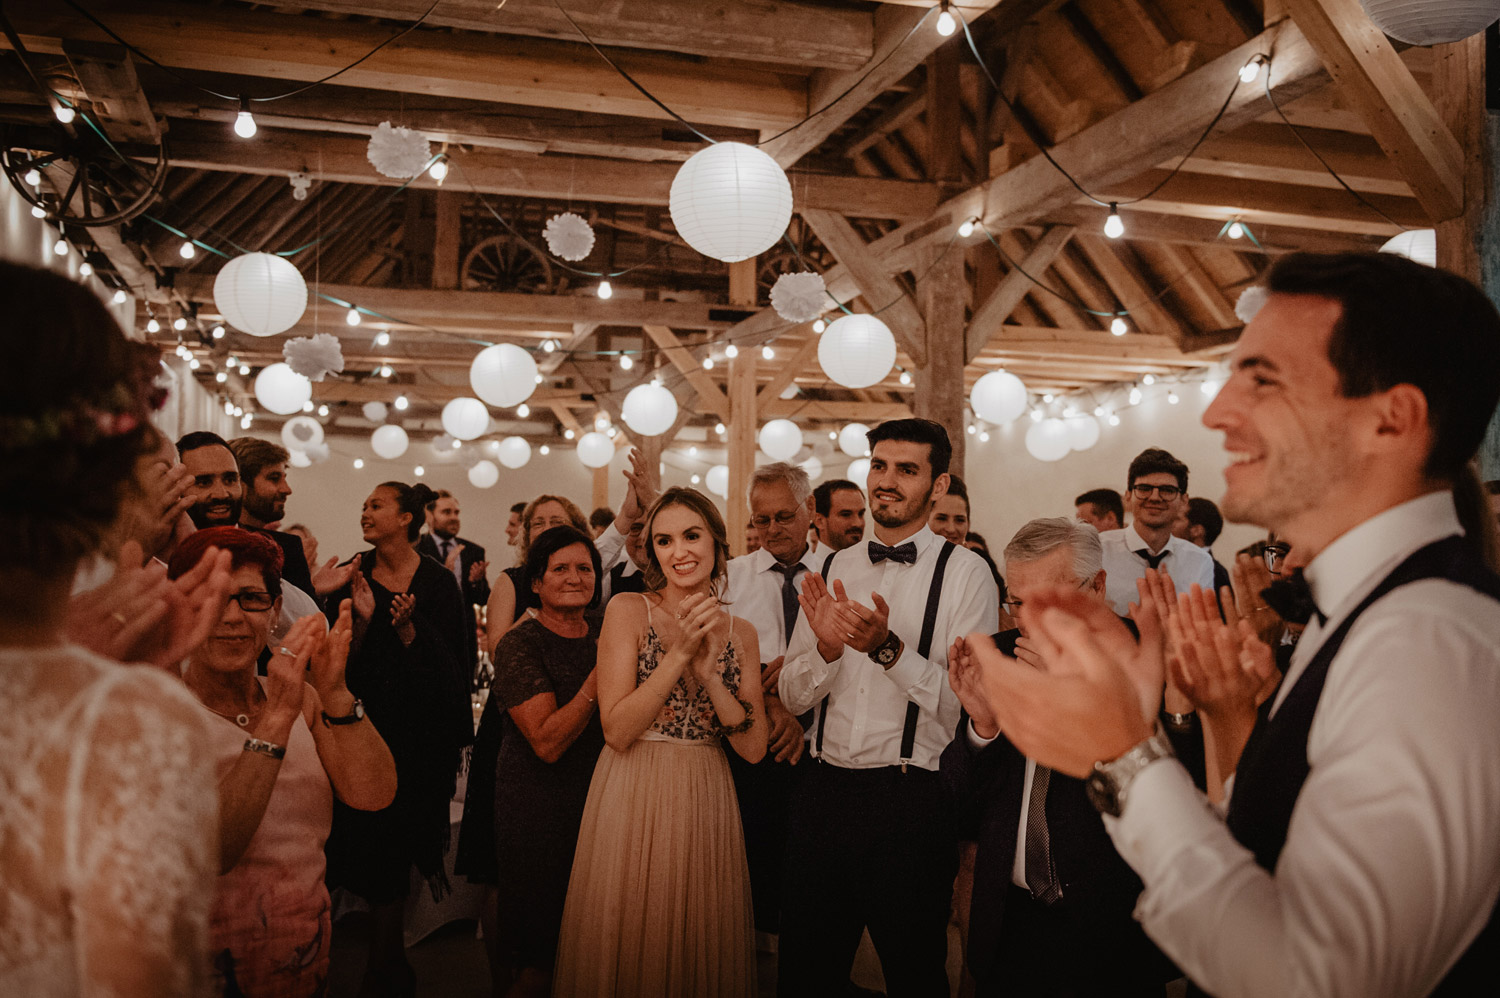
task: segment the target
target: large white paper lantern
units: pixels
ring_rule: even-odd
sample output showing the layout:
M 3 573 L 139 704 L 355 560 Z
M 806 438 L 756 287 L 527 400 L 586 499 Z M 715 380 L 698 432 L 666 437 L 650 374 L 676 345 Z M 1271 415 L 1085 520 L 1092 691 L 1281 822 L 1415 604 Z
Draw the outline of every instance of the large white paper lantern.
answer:
M 776 461 L 790 461 L 800 450 L 803 445 L 802 431 L 793 421 L 785 419 L 773 419 L 765 424 L 758 435 L 758 442 L 761 450 Z
M 1082 415 L 1069 418 L 1065 421 L 1068 429 L 1070 448 L 1075 451 L 1085 451 L 1094 446 L 1100 438 L 1101 430 L 1098 420 L 1090 415 Z
M 288 450 L 308 450 L 314 445 L 322 443 L 324 436 L 323 426 L 315 419 L 306 415 L 298 415 L 288 420 L 283 425 L 281 432 L 282 441 Z
M 470 377 L 471 385 L 477 397 L 490 405 L 502 408 L 517 405 L 530 397 L 535 390 L 538 371 L 534 360 L 529 352 L 513 344 L 498 344 L 481 350 L 471 364 Z
M 655 382 L 648 382 L 633 387 L 622 402 L 622 417 L 627 426 L 637 434 L 648 437 L 662 434 L 669 430 L 678 417 L 678 404 L 670 390 Z
M 1389 36 L 1413 45 L 1426 46 L 1453 42 L 1481 32 L 1500 17 L 1500 0 L 1360 0 L 1372 21 Z
M 970 401 L 971 407 L 978 418 L 992 424 L 1003 425 L 1016 419 L 1026 410 L 1028 398 L 1027 390 L 1020 378 L 1008 372 L 996 370 L 979 377 L 971 391 Z
M 820 365 L 827 376 L 836 383 L 846 388 L 864 388 L 878 383 L 888 376 L 895 362 L 896 346 L 894 336 L 886 325 L 876 317 L 864 314 L 844 315 L 829 325 L 819 340 L 818 357 Z
M 441 423 L 447 433 L 458 440 L 473 440 L 487 432 L 490 420 L 489 413 L 482 401 L 471 397 L 457 397 L 445 404 L 441 414 Z
M 846 470 L 846 478 L 853 482 L 863 490 L 866 489 L 870 470 L 870 459 L 862 457 L 851 462 Z
M 409 445 L 408 433 L 400 426 L 395 424 L 386 424 L 376 429 L 371 436 L 371 448 L 377 456 L 388 460 L 398 458 L 405 453 Z
M 670 188 L 669 207 L 675 229 L 690 246 L 705 255 L 728 263 L 752 258 L 774 245 L 786 229 L 792 213 L 792 193 L 785 172 L 770 156 L 755 147 L 735 142 L 718 142 L 696 153 L 680 167 Z
M 729 469 L 727 465 L 720 464 L 710 467 L 705 476 L 705 483 L 710 492 L 724 498 L 728 497 L 729 477 Z
M 1380 252 L 1402 256 L 1430 267 L 1436 267 L 1437 263 L 1436 232 L 1434 228 L 1407 230 L 1390 239 L 1380 247 Z
M 295 266 L 284 257 L 256 252 L 234 257 L 219 271 L 214 284 L 214 301 L 219 312 L 230 326 L 249 334 L 262 337 L 277 335 L 293 327 L 303 316 L 307 303 L 307 289 L 304 278 Z
M 496 449 L 496 455 L 501 464 L 510 469 L 518 469 L 526 465 L 529 461 L 532 453 L 532 449 L 528 441 L 518 436 L 509 436 L 500 441 Z
M 468 479 L 475 488 L 487 489 L 492 487 L 498 482 L 500 475 L 498 467 L 492 462 L 488 460 L 480 460 L 468 470 Z
M 581 462 L 588 468 L 595 469 L 606 467 L 612 459 L 615 450 L 613 442 L 605 433 L 595 431 L 584 434 L 577 442 L 576 451 Z
M 273 413 L 287 415 L 300 412 L 311 398 L 312 388 L 310 381 L 294 371 L 285 362 L 278 362 L 263 369 L 257 377 L 254 386 L 256 398 L 264 408 Z
M 1032 424 L 1025 435 L 1025 445 L 1029 453 L 1039 461 L 1052 462 L 1062 459 L 1072 450 L 1069 428 L 1063 420 L 1055 418 L 1048 418 Z
M 811 455 L 798 465 L 806 472 L 810 480 L 815 482 L 823 476 L 824 466 L 820 458 L 815 455 Z
M 864 423 L 854 422 L 845 425 L 840 431 L 838 437 L 838 446 L 843 453 L 854 458 L 866 457 L 870 452 L 870 447 L 867 436 L 870 431 L 870 427 Z

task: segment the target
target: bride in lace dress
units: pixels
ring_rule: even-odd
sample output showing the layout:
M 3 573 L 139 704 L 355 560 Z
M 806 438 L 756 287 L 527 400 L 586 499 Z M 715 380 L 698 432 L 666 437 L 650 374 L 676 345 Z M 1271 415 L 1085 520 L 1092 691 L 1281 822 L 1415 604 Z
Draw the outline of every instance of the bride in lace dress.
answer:
M 750 763 L 763 758 L 767 742 L 758 672 L 759 648 L 752 625 L 725 612 L 718 598 L 725 580 L 728 550 L 723 522 L 713 504 L 694 489 L 668 489 L 647 514 L 647 594 L 623 594 L 610 602 L 600 638 L 597 671 L 600 715 L 606 740 L 589 789 L 566 900 L 553 989 L 553 995 L 583 998 L 755 996 L 756 970 L 749 879 L 737 801 L 720 738 Z M 744 683 L 744 663 L 751 663 L 750 681 Z
M 7 387 L 0 399 L 0 722 L 0 995 L 51 996 L 96 995 L 120 997 L 200 994 L 206 981 L 207 918 L 216 868 L 217 802 L 202 713 L 178 679 L 150 666 L 125 667 L 68 643 L 70 592 L 79 563 L 99 550 L 125 500 L 136 459 L 158 440 L 147 421 L 155 403 L 156 352 L 128 342 L 94 293 L 58 275 L 0 262 L 0 299 L 6 302 Z M 161 616 L 162 570 L 142 570 L 139 547 L 129 545 L 135 563 L 120 562 L 132 588 L 103 603 L 116 634 L 139 631 Z

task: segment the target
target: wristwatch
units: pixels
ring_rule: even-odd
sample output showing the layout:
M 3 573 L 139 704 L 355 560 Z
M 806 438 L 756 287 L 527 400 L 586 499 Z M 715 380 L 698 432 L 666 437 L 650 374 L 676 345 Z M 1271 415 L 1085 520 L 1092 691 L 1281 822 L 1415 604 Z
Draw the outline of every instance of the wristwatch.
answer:
M 897 660 L 901 647 L 901 638 L 893 631 L 889 631 L 886 639 L 868 653 L 868 657 L 883 668 L 889 668 Z
M 355 698 L 350 714 L 338 717 L 331 716 L 325 711 L 321 712 L 323 723 L 328 726 L 356 724 L 365 718 L 365 710 L 361 700 Z
M 1087 796 L 1096 809 L 1105 814 L 1117 817 L 1122 813 L 1130 785 L 1136 776 L 1151 763 L 1174 754 L 1171 744 L 1163 730 L 1158 726 L 1150 736 L 1115 760 L 1095 763 L 1085 785 Z

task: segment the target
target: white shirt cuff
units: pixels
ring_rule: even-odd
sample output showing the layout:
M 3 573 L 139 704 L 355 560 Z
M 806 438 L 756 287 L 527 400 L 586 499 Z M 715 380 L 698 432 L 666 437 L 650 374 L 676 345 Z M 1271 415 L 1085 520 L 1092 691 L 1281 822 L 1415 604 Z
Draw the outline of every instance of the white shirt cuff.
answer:
M 998 733 L 995 737 L 986 738 L 978 734 L 971 718 L 967 728 L 967 735 L 969 743 L 973 748 L 981 749 L 992 743 L 999 737 Z

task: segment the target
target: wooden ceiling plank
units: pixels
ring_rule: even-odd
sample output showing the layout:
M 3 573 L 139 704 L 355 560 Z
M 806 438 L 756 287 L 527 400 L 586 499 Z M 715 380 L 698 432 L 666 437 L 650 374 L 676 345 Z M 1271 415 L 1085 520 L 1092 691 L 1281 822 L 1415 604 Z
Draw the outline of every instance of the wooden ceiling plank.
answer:
M 1185 326 L 1155 299 L 1156 292 L 1152 291 L 1133 267 L 1122 258 L 1116 246 L 1101 236 L 1087 236 L 1079 235 L 1075 241 L 1094 267 L 1108 284 L 1129 314 L 1127 321 L 1145 332 L 1166 336 L 1179 345 L 1188 343 L 1193 332 Z
M 1257 253 L 1255 245 L 1239 246 L 1222 235 L 1224 218 L 1198 218 L 1180 214 L 1160 212 L 1150 202 L 1129 208 L 1127 232 L 1121 239 L 1129 243 L 1140 241 L 1164 242 L 1182 245 L 1211 246 Z M 1254 234 L 1266 253 L 1274 255 L 1300 250 L 1318 252 L 1357 252 L 1377 249 L 1383 240 L 1379 235 L 1337 232 L 1313 228 L 1251 223 Z M 1071 224 L 1086 232 L 1100 232 L 1108 211 L 1098 206 L 1077 204 L 1046 213 L 1042 219 L 1053 224 Z
M 835 212 L 805 208 L 800 212 L 818 238 L 848 271 L 871 310 L 880 310 L 880 319 L 889 326 L 901 347 L 916 361 L 916 366 L 923 366 L 925 355 L 925 322 L 906 288 L 890 274 L 845 217 Z
M 854 157 L 874 146 L 891 133 L 897 131 L 920 116 L 926 107 L 926 95 L 924 90 L 916 89 L 903 96 L 875 118 L 843 148 L 840 154 L 844 157 Z
M 707 411 L 714 413 L 727 422 L 731 416 L 728 398 L 694 356 L 670 328 L 658 325 L 646 324 L 641 327 L 696 392 L 700 405 Z
M 1033 283 L 1022 271 L 1039 276 L 1051 265 L 1074 235 L 1075 230 L 1068 226 L 1051 226 L 1047 230 L 1021 261 L 1020 267 L 1014 268 L 1004 276 L 985 302 L 973 312 L 966 334 L 966 362 L 972 362 L 984 348 L 1003 328 L 1003 324 L 1023 298 L 1033 288 Z
M 1282 123 L 1250 123 L 1230 135 L 1210 137 L 1182 167 L 1185 172 L 1336 188 L 1341 185 L 1289 129 Z M 1348 185 L 1358 191 L 1410 197 L 1412 192 L 1398 168 L 1372 138 L 1343 131 L 1299 129 L 1305 139 Z M 1163 169 L 1177 165 L 1175 159 L 1157 165 Z
M 766 384 L 759 388 L 756 399 L 757 409 L 760 410 L 771 401 L 775 399 L 805 371 L 812 365 L 817 356 L 819 341 L 818 336 L 808 327 L 806 331 L 806 337 L 798 349 L 791 357 L 779 363 L 777 369 Z
M 1232 305 L 1189 250 L 1173 245 L 1150 246 L 1152 255 L 1160 258 L 1168 269 L 1167 280 L 1175 282 L 1173 286 L 1180 296 L 1189 296 L 1212 319 L 1209 328 L 1222 329 L 1241 325 Z

